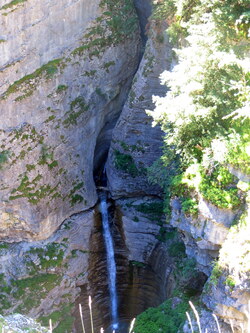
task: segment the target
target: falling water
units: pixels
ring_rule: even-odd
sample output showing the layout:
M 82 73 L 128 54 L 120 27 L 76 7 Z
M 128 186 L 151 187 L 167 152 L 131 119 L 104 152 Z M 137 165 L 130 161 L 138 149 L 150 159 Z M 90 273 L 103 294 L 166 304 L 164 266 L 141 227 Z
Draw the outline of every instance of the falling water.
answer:
M 116 280 L 116 267 L 113 242 L 110 230 L 108 216 L 106 193 L 102 193 L 101 198 L 101 207 L 102 221 L 104 233 L 104 237 L 107 256 L 107 264 L 108 276 L 109 286 L 111 305 L 112 325 L 112 329 L 115 330 L 118 328 L 118 318 L 117 303 Z

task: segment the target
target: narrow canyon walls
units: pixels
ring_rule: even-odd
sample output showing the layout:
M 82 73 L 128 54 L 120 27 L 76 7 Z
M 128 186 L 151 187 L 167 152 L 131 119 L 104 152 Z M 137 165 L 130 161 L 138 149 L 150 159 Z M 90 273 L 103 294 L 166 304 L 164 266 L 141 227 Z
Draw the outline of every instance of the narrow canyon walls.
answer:
M 148 195 L 159 195 L 161 191 L 159 187 L 153 186 L 147 181 L 147 167 L 152 165 L 155 160 L 161 156 L 162 137 L 162 133 L 159 127 L 152 127 L 153 122 L 151 117 L 147 115 L 147 110 L 154 110 L 153 95 L 163 95 L 166 91 L 166 87 L 161 85 L 159 76 L 164 69 L 170 69 L 172 60 L 171 53 L 171 49 L 165 33 L 166 26 L 163 24 L 158 24 L 151 20 L 151 26 L 148 31 L 149 35 L 144 54 L 138 70 L 134 78 L 132 87 L 121 115 L 114 130 L 107 165 L 107 174 L 111 193 L 114 198 Z

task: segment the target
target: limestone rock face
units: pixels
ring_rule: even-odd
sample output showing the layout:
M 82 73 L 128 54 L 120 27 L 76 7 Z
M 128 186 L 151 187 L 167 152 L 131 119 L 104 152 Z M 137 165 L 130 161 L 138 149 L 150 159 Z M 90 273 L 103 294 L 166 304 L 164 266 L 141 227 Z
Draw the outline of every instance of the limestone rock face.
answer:
M 126 97 L 134 73 L 138 65 L 140 50 L 140 33 L 136 15 L 132 2 L 126 7 L 123 1 L 118 1 L 113 11 L 119 18 L 120 25 L 114 27 L 112 17 L 108 11 L 112 5 L 104 0 L 100 1 L 75 0 L 45 1 L 28 0 L 15 4 L 5 0 L 0 10 L 1 15 L 0 26 L 1 35 L 0 50 L 1 57 L 0 86 L 0 140 L 1 144 L 0 153 L 0 227 L 1 239 L 9 241 L 40 240 L 49 237 L 67 217 L 77 212 L 93 207 L 97 200 L 93 174 L 94 165 L 99 163 L 103 154 L 107 151 L 111 136 L 111 130 L 114 126 Z
M 20 314 L 15 314 L 5 317 L 4 317 L 0 315 L 0 318 L 2 326 L 1 325 L 3 331 L 9 333 L 23 333 L 29 331 L 27 332 L 42 333 L 49 333 L 49 329 L 47 329 L 43 327 L 35 321 L 32 319 Z
M 126 280 L 126 275 L 123 274 L 123 280 L 120 281 L 120 285 L 126 287 L 125 291 L 122 296 L 122 302 L 124 305 L 121 310 L 122 316 L 125 318 L 130 319 L 137 315 L 149 307 L 157 306 L 165 300 L 169 295 L 169 281 L 173 266 L 172 259 L 168 253 L 168 248 L 169 244 L 161 241 L 161 233 L 162 229 L 160 225 L 164 222 L 164 216 L 160 207 L 163 204 L 161 200 L 149 196 L 141 198 L 125 198 L 117 200 L 116 203 L 120 210 L 122 227 L 122 232 L 126 253 L 126 257 L 129 262 L 129 275 Z M 118 273 L 119 271 L 119 260 L 118 262 Z
M 248 252 L 250 227 L 249 223 L 250 219 L 250 211 L 249 198 L 246 204 L 237 225 L 233 226 L 228 234 L 228 235 L 221 248 L 218 263 L 220 270 L 213 274 L 203 292 L 202 299 L 206 306 L 213 311 L 226 322 L 233 325 L 238 332 L 249 332 L 249 312 L 250 290 L 249 257 L 249 250 Z M 250 193 L 248 193 L 248 199 L 249 197 Z
M 248 314 L 249 308 L 248 304 L 250 297 L 250 288 L 249 277 L 242 277 L 240 284 L 234 288 L 227 286 L 225 282 L 227 277 L 222 276 L 219 280 L 216 286 L 212 286 L 209 292 L 203 293 L 202 300 L 208 308 L 212 310 L 218 316 L 223 319 L 223 321 L 229 324 L 232 324 L 237 332 L 248 332 Z
M 182 212 L 180 200 L 176 198 L 171 201 L 172 213 L 170 224 L 178 229 L 183 235 L 183 240 L 185 244 L 187 255 L 196 259 L 198 266 L 206 275 L 210 275 L 212 269 L 211 262 L 218 257 L 220 249 L 228 234 L 230 227 L 238 215 L 238 211 L 234 212 L 230 210 L 219 209 L 201 197 L 199 201 L 199 213 L 197 218 L 192 217 L 188 217 Z
M 171 53 L 169 44 L 164 32 L 166 28 L 164 25 L 158 26 L 152 20 L 149 36 L 144 55 L 134 79 L 133 84 L 121 115 L 114 130 L 107 163 L 107 172 L 109 187 L 114 199 L 125 196 L 159 195 L 160 191 L 158 187 L 150 185 L 147 180 L 147 167 L 152 165 L 155 160 L 161 155 L 162 137 L 162 133 L 159 127 L 152 127 L 152 118 L 147 115 L 146 110 L 154 110 L 154 104 L 152 100 L 153 95 L 163 95 L 166 91 L 166 87 L 160 84 L 159 76 L 165 69 L 169 69 L 171 64 Z
M 88 211 L 78 214 L 65 221 L 57 232 L 45 241 L 29 242 L 23 242 L 12 244 L 2 243 L 0 247 L 0 257 L 1 261 L 0 270 L 0 284 L 1 296 L 4 301 L 0 306 L 1 313 L 5 315 L 12 313 L 20 313 L 25 314 L 33 318 L 39 318 L 47 328 L 52 313 L 58 312 L 57 320 L 52 319 L 54 328 L 60 321 L 64 326 L 64 321 L 70 320 L 71 327 L 73 322 L 72 311 L 74 310 L 75 302 L 80 294 L 81 290 L 80 286 L 88 286 L 88 266 L 91 231 L 94 223 L 93 221 L 95 214 L 93 210 Z
M 198 309 L 199 311 L 200 325 L 202 330 L 206 330 L 207 333 L 211 333 L 218 332 L 218 327 L 215 319 L 212 313 L 206 309 Z M 199 329 L 198 325 L 197 324 L 197 319 L 196 319 L 194 314 L 190 312 L 191 316 L 190 315 L 191 319 L 193 330 L 191 330 L 188 320 L 185 323 L 182 329 L 182 333 L 191 333 L 194 331 L 198 331 Z M 226 333 L 231 332 L 231 330 L 230 326 L 226 324 L 219 318 L 217 318 L 220 328 L 220 332 L 222 333 Z M 237 331 L 235 331 L 235 333 L 240 333 Z
M 199 269 L 205 273 L 209 278 L 202 292 L 201 299 L 207 308 L 219 317 L 225 324 L 221 324 L 221 332 L 226 333 L 230 330 L 227 325 L 232 325 L 235 332 L 248 332 L 249 328 L 248 314 L 249 312 L 250 288 L 249 263 L 249 253 L 248 249 L 250 228 L 249 222 L 250 212 L 249 200 L 250 194 L 246 187 L 245 194 L 241 193 L 242 197 L 242 205 L 238 210 L 220 209 L 203 199 L 199 193 L 198 217 L 191 216 L 187 216 L 183 213 L 180 202 L 178 198 L 174 198 L 171 203 L 172 209 L 172 215 L 169 223 L 181 232 L 186 248 L 186 252 L 189 257 L 195 258 L 198 264 Z M 245 175 L 238 170 L 230 168 L 230 171 L 242 181 L 247 180 L 247 175 Z M 214 332 L 213 328 L 215 322 L 211 325 L 208 321 L 206 324 L 206 314 L 203 318 L 204 329 L 207 328 L 208 332 Z M 184 332 L 189 332 L 187 326 Z M 217 262 L 214 268 L 213 261 Z

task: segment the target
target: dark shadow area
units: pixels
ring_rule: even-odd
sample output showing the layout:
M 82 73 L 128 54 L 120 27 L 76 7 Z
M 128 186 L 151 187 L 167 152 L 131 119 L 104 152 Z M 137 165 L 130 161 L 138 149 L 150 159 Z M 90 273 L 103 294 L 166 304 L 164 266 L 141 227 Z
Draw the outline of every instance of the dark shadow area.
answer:
M 147 38 L 146 30 L 146 26 L 148 22 L 148 19 L 152 12 L 152 9 L 151 0 L 134 0 L 134 3 L 139 20 L 141 32 L 141 36 L 143 44 L 144 45 L 146 44 Z

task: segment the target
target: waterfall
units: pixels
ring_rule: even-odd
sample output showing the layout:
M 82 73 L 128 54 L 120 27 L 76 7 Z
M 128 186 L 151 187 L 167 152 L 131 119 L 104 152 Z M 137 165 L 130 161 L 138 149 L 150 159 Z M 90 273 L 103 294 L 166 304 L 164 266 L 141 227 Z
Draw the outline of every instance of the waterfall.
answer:
M 117 303 L 116 280 L 116 267 L 113 242 L 110 230 L 108 216 L 106 193 L 101 193 L 101 203 L 100 207 L 102 216 L 102 222 L 104 233 L 103 232 L 104 237 L 107 256 L 107 264 L 108 278 L 110 297 L 111 305 L 112 325 L 112 329 L 115 330 L 118 328 L 118 316 Z

